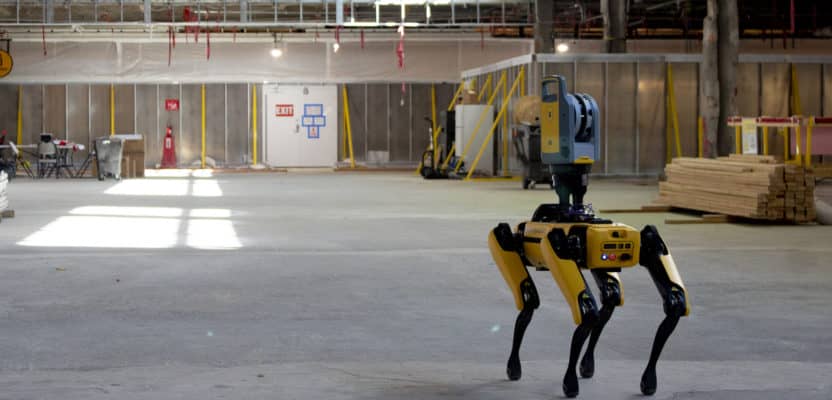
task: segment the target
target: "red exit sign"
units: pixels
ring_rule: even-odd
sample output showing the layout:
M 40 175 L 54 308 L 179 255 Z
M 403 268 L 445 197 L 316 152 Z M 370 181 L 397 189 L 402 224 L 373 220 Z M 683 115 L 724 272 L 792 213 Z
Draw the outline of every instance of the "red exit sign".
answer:
M 179 111 L 179 100 L 177 99 L 166 99 L 165 102 L 165 107 L 166 111 Z
M 276 104 L 275 107 L 275 113 L 277 117 L 292 117 L 294 114 L 294 108 L 292 104 Z

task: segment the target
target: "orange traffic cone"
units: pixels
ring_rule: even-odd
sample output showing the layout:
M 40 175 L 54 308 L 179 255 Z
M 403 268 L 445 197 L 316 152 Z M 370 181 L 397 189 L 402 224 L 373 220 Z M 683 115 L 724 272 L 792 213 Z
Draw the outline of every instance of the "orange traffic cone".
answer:
M 172 127 L 168 126 L 166 130 L 166 135 L 164 139 L 163 148 L 163 154 L 162 159 L 161 168 L 176 168 L 177 166 L 174 138 L 172 134 Z

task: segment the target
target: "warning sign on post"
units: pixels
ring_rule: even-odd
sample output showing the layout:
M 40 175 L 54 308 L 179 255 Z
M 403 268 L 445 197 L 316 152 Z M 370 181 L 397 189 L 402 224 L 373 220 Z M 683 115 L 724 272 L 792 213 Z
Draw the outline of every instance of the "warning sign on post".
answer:
M 275 107 L 275 115 L 278 117 L 293 117 L 294 114 L 293 109 L 294 108 L 292 104 L 276 104 Z
M 13 68 L 13 60 L 11 56 L 8 52 L 4 50 L 0 50 L 0 79 L 10 74 Z

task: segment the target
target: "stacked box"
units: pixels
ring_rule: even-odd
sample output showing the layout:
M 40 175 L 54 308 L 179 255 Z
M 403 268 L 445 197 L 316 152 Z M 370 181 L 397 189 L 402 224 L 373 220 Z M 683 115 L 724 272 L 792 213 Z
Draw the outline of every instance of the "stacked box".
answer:
M 144 137 L 140 135 L 134 135 L 138 138 L 130 138 L 125 140 L 123 149 L 121 173 L 122 178 L 137 178 L 144 177 L 145 173 L 145 144 Z

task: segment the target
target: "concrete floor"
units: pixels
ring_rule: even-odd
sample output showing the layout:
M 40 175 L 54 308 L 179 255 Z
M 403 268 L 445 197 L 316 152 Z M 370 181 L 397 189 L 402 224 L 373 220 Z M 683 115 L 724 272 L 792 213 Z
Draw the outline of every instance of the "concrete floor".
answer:
M 518 191 L 519 183 L 427 182 L 406 174 L 237 174 L 112 182 L 17 180 L 9 190 L 16 218 L 2 220 L 0 232 L 0 399 L 389 399 L 557 399 L 573 326 L 566 305 L 547 272 L 534 273 L 543 303 L 529 329 L 522 353 L 524 376 L 518 383 L 505 380 L 505 368 L 515 314 L 512 299 L 486 249 L 486 233 L 499 221 L 517 222 L 529 216 L 537 204 L 554 200 L 549 190 Z M 614 216 L 639 228 L 646 223 L 656 223 L 679 264 L 693 303 L 692 316 L 681 321 L 659 364 L 658 399 L 832 399 L 832 261 L 832 226 L 701 225 L 663 225 L 664 214 Z M 623 272 L 627 305 L 616 312 L 598 346 L 595 378 L 581 381 L 581 399 L 639 399 L 638 383 L 656 327 L 663 316 L 660 300 L 644 268 L 634 268 Z M 657 187 L 610 181 L 593 181 L 588 198 L 598 208 L 627 208 L 649 203 Z

